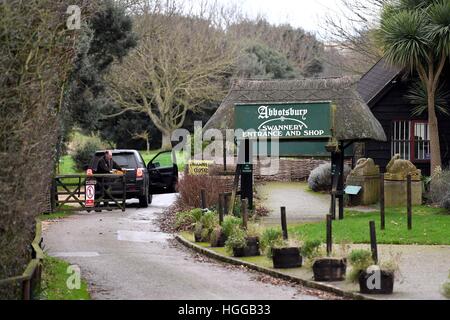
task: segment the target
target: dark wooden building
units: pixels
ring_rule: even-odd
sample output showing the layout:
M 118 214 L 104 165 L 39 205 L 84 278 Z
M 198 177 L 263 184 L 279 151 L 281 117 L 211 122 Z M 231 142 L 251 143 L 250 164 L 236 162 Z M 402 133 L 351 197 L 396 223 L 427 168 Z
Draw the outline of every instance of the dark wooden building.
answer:
M 358 92 L 370 108 L 375 117 L 379 120 L 387 136 L 387 142 L 370 141 L 365 143 L 363 155 L 372 158 L 383 170 L 393 155 L 399 153 L 403 159 L 411 160 L 425 175 L 430 175 L 430 148 L 428 124 L 426 111 L 419 115 L 413 115 L 413 111 L 416 106 L 411 103 L 411 99 L 407 97 L 413 84 L 419 80 L 400 69 L 389 67 L 382 58 L 378 63 L 373 66 L 360 80 L 358 84 Z M 441 152 L 443 167 L 448 167 L 450 160 L 450 116 L 438 113 Z M 443 84 L 443 92 L 450 91 L 450 68 L 446 68 L 446 72 L 440 77 Z M 450 106 L 450 97 L 445 98 Z

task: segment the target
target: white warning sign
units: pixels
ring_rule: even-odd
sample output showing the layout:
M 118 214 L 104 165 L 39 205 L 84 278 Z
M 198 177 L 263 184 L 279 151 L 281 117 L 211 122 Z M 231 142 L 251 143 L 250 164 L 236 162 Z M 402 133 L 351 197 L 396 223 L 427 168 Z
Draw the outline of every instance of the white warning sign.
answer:
M 94 207 L 95 201 L 95 185 L 91 184 L 86 184 L 85 203 L 85 207 Z

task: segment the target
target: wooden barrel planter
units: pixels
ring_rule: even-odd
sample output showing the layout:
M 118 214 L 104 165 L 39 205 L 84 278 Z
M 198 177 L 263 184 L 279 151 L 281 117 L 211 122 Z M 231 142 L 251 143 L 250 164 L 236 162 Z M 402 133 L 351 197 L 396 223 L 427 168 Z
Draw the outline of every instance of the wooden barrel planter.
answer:
M 302 266 L 302 259 L 299 248 L 295 247 L 288 247 L 284 248 L 272 248 L 272 252 L 273 266 L 275 268 L 296 268 Z
M 380 282 L 380 288 L 369 288 L 367 283 L 374 284 L 374 282 L 371 276 L 376 276 L 372 273 L 369 273 L 363 270 L 359 275 L 358 279 L 361 293 L 370 294 L 393 294 L 394 280 L 395 280 L 394 273 L 390 271 L 381 270 L 380 273 L 381 277 Z
M 259 238 L 257 237 L 250 237 L 246 239 L 247 246 L 243 248 L 233 248 L 233 256 L 236 257 L 243 257 L 258 256 L 260 255 L 259 246 Z
M 224 247 L 227 239 L 225 234 L 221 231 L 220 232 L 218 235 L 213 236 L 209 237 L 211 238 L 211 242 L 210 243 L 211 247 Z
M 346 258 L 320 258 L 315 261 L 313 265 L 314 280 L 319 281 L 341 281 L 345 279 L 346 269 Z

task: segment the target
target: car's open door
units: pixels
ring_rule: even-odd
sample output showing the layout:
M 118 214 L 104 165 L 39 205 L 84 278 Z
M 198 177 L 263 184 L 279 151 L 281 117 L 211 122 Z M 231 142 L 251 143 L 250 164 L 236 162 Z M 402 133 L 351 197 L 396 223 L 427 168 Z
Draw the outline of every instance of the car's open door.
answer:
M 151 194 L 155 194 L 172 193 L 176 192 L 176 187 L 178 180 L 178 168 L 176 158 L 176 154 L 172 149 L 167 151 L 161 151 L 151 159 L 147 166 L 149 174 L 149 191 Z

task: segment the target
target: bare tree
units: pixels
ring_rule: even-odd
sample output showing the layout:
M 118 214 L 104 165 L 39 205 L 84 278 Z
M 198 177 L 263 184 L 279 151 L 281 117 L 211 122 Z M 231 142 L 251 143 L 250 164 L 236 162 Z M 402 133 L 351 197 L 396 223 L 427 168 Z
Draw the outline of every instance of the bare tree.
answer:
M 379 22 L 382 6 L 388 0 L 341 0 L 340 5 L 333 9 L 333 13 L 327 15 L 322 26 L 323 32 L 322 36 L 328 44 L 327 53 L 330 57 L 326 59 L 326 63 L 342 68 L 346 72 L 361 74 L 366 72 L 374 63 L 380 59 L 382 55 L 382 51 L 374 36 L 374 30 L 379 26 Z M 337 51 L 340 55 L 340 58 L 335 60 Z
M 214 101 L 220 101 L 224 95 L 223 80 L 225 76 L 230 74 L 236 55 L 231 44 L 227 42 L 222 29 L 216 27 L 208 15 L 204 14 L 197 16 L 186 16 L 182 14 L 183 8 L 177 7 L 175 2 L 170 2 L 169 6 L 161 10 L 160 6 L 152 7 L 151 12 L 145 12 L 135 17 L 136 31 L 140 37 L 140 44 L 121 64 L 117 64 L 112 70 L 109 77 L 109 91 L 113 99 L 123 109 L 119 114 L 132 110 L 145 113 L 162 133 L 162 148 L 167 149 L 171 147 L 171 135 L 174 130 L 182 126 L 188 111 L 199 111 L 204 103 Z
M 136 140 L 144 140 L 146 143 L 146 151 L 149 152 L 150 150 L 150 134 L 148 130 L 145 130 L 145 131 L 137 133 L 132 134 L 132 133 L 131 132 L 129 133 L 133 135 L 132 136 L 132 138 Z

